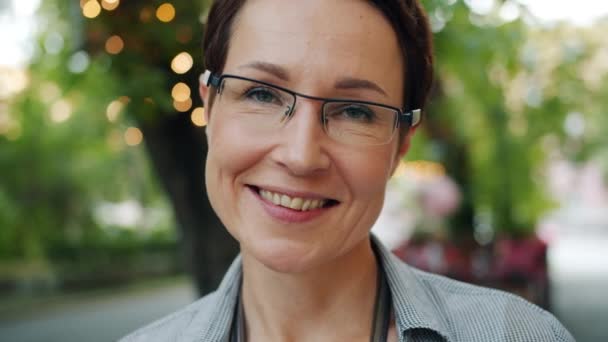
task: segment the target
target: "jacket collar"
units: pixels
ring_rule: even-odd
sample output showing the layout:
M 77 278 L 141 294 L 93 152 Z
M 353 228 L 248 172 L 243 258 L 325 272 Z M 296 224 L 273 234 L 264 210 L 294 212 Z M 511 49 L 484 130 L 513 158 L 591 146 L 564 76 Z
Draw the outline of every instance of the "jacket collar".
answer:
M 418 275 L 416 270 L 412 268 L 399 259 L 372 235 L 372 243 L 379 257 L 391 291 L 393 305 L 397 328 L 400 333 L 401 338 L 407 335 L 409 331 L 416 329 L 424 329 L 429 330 L 437 334 L 447 341 L 452 341 L 445 314 L 440 308 L 435 298 L 430 291 L 428 285 L 425 285 Z
M 448 341 L 452 341 L 444 313 L 439 308 L 428 288 L 417 275 L 415 270 L 404 263 L 382 245 L 373 234 L 371 240 L 379 258 L 387 279 L 391 293 L 397 328 L 400 333 L 400 342 L 412 329 L 423 329 L 430 330 Z M 182 337 L 191 337 L 193 341 L 210 342 L 226 342 L 229 338 L 229 334 L 239 293 L 242 275 L 242 262 L 240 254 L 233 262 L 216 291 L 210 295 L 204 307 L 194 315 Z
M 225 275 L 216 291 L 208 295 L 208 301 L 205 303 L 201 302 L 201 306 L 204 305 L 193 317 L 182 337 L 184 341 L 211 342 L 229 342 L 229 335 L 240 289 L 242 274 L 242 262 L 240 254 L 234 260 Z

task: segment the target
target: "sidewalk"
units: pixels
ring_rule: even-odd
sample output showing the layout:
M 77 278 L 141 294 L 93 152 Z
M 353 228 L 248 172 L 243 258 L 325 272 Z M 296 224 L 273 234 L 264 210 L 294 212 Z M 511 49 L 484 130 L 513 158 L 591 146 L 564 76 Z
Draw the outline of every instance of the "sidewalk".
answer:
M 0 307 L 0 340 L 5 341 L 34 342 L 40 341 L 49 342 L 60 342 L 83 341 L 91 342 L 112 341 L 141 326 L 176 310 L 193 301 L 196 296 L 187 277 L 156 282 L 147 282 L 112 291 L 100 291 L 47 298 L 38 302 L 25 301 L 23 307 L 19 308 L 13 303 L 9 306 Z

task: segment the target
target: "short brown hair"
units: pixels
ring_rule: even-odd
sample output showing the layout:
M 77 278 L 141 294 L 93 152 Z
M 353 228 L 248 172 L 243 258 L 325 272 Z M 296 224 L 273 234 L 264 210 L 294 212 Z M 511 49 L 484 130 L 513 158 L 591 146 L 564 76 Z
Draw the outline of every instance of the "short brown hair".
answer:
M 375 7 L 379 9 L 388 20 L 396 33 L 404 61 L 405 68 L 403 101 L 404 101 L 406 111 L 419 108 L 423 111 L 432 86 L 433 76 L 433 56 L 432 35 L 426 14 L 419 0 L 369 0 Z M 211 8 L 205 30 L 203 45 L 205 56 L 205 68 L 221 74 L 225 65 L 232 32 L 232 23 L 246 0 L 215 0 Z

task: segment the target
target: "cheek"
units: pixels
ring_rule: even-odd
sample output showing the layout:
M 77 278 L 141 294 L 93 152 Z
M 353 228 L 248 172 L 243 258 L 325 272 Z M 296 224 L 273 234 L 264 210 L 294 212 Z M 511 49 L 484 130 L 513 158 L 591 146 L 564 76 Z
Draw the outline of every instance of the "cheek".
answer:
M 236 206 L 239 192 L 244 189 L 238 180 L 260 160 L 263 154 L 262 149 L 256 141 L 248 136 L 245 129 L 237 123 L 232 122 L 214 112 L 215 117 L 211 118 L 208 128 L 208 144 L 209 148 L 206 162 L 205 181 L 209 198 L 213 208 L 223 221 L 225 225 L 229 226 L 229 222 L 234 215 L 234 211 Z
M 259 140 L 249 136 L 251 131 L 235 120 L 225 116 L 220 113 L 214 113 L 215 118 L 212 118 L 208 128 L 208 166 L 212 169 L 216 169 L 223 178 L 230 175 L 234 176 L 245 170 L 259 160 L 261 147 L 257 146 Z
M 342 159 L 343 171 L 342 173 L 353 190 L 355 196 L 363 200 L 369 200 L 379 196 L 383 196 L 395 159 L 393 149 L 389 147 L 377 148 L 359 152 L 346 154 Z

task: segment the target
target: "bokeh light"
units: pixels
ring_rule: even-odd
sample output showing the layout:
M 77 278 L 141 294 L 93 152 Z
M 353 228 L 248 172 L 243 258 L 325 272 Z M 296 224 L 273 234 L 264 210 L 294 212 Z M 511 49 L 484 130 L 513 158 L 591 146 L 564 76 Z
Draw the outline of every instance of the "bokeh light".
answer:
M 156 13 L 156 17 L 162 22 L 169 22 L 173 20 L 175 16 L 175 9 L 173 5 L 169 3 L 164 3 L 158 7 Z
M 111 54 L 116 54 L 120 53 L 123 49 L 124 47 L 124 43 L 121 37 L 117 35 L 113 35 L 106 40 L 105 47 L 106 51 Z
M 106 115 L 109 121 L 114 123 L 117 119 L 124 106 L 124 103 L 119 100 L 113 100 L 107 107 L 106 111 Z
M 55 55 L 59 53 L 63 49 L 64 45 L 64 39 L 62 35 L 56 32 L 51 32 L 46 37 L 44 41 L 44 48 L 47 53 Z
M 30 81 L 28 73 L 24 70 L 14 69 L 8 68 L 4 68 L 0 66 L 0 105 L 3 99 L 9 98 L 25 89 L 29 85 Z
M 73 73 L 78 74 L 82 73 L 87 70 L 90 63 L 90 59 L 88 54 L 84 51 L 78 51 L 71 56 L 68 61 L 68 70 Z
M 189 87 L 185 83 L 181 82 L 178 82 L 172 89 L 172 96 L 175 101 L 179 102 L 183 102 L 190 98 L 191 94 L 191 91 Z
M 50 111 L 51 120 L 56 123 L 60 123 L 65 121 L 71 117 L 72 111 L 72 105 L 67 101 L 63 99 L 60 99 L 51 106 Z
M 101 4 L 102 8 L 106 10 L 111 11 L 115 9 L 119 6 L 120 2 L 119 0 L 102 0 Z
M 89 0 L 83 5 L 82 10 L 84 16 L 91 19 L 96 17 L 100 14 L 101 10 L 101 7 L 99 3 L 95 0 Z
M 204 116 L 204 108 L 202 107 L 197 107 L 192 111 L 191 116 L 191 120 L 193 124 L 199 127 L 205 127 L 207 123 Z
M 174 108 L 178 111 L 181 112 L 186 112 L 191 109 L 192 105 L 192 100 L 193 99 L 189 98 L 184 101 L 174 101 L 173 104 Z
M 178 74 L 183 74 L 190 70 L 192 68 L 193 64 L 193 59 L 191 55 L 186 52 L 182 52 L 180 53 L 174 57 L 171 63 L 171 67 L 174 72 Z
M 140 129 L 139 129 L 135 127 L 129 127 L 126 131 L 125 130 L 124 139 L 127 145 L 132 146 L 136 146 L 140 144 L 143 140 L 143 134 Z
M 38 92 L 39 92 L 40 99 L 44 102 L 44 103 L 49 104 L 56 99 L 61 95 L 61 90 L 58 85 L 52 82 L 45 82 L 40 85 Z

